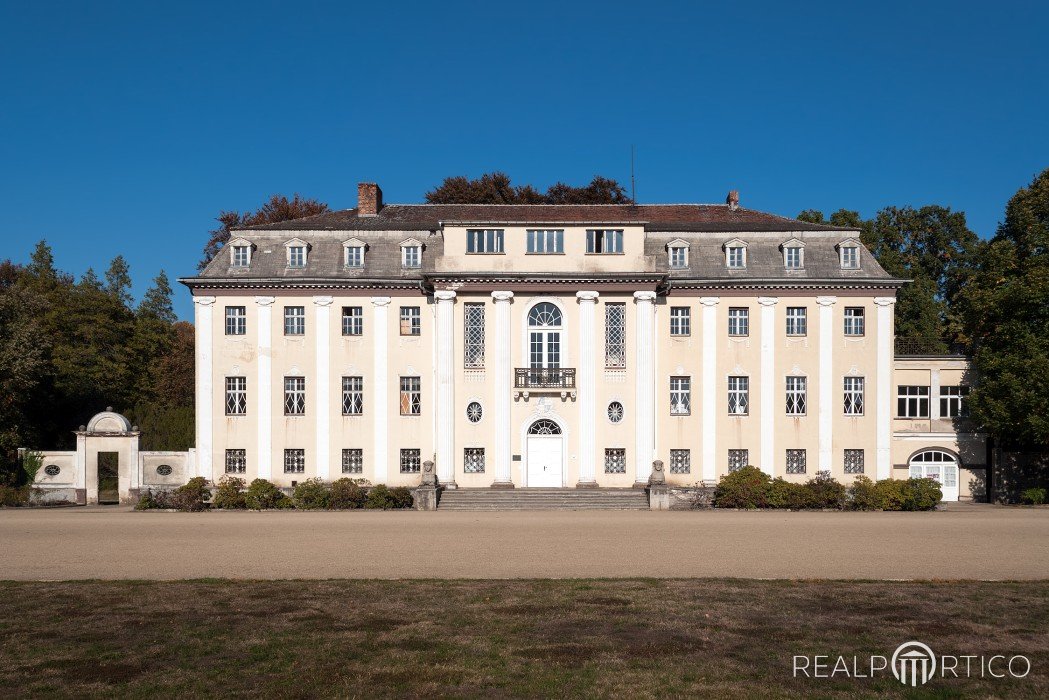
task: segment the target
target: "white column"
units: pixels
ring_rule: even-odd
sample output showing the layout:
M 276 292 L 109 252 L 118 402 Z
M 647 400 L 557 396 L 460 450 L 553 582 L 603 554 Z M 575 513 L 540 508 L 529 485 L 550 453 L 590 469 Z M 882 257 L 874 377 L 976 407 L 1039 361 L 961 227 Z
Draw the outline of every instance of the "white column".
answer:
M 780 299 L 774 297 L 759 297 L 758 301 L 761 306 L 760 313 L 760 397 L 761 470 L 773 477 L 776 471 L 775 444 L 775 419 L 777 415 L 775 397 L 776 389 L 779 384 L 776 373 L 775 356 L 776 337 L 775 306 Z
M 272 476 L 272 435 L 273 413 L 272 366 L 272 308 L 276 298 L 269 296 L 256 296 L 255 300 L 257 307 L 257 410 L 257 470 L 258 478 L 270 480 Z
M 76 439 L 76 453 L 75 457 L 76 479 L 76 488 L 82 490 L 86 489 L 87 444 L 85 435 L 78 433 Z
M 371 297 L 374 312 L 373 323 L 373 373 L 371 394 L 374 407 L 373 484 L 386 483 L 388 476 L 388 424 L 389 420 L 388 399 L 391 384 L 388 375 L 388 306 L 391 301 L 391 297 Z
M 141 471 L 142 473 L 140 454 L 140 436 L 135 436 L 131 441 L 129 449 L 129 460 L 131 464 L 131 469 L 129 475 L 129 489 L 139 489 L 141 485 Z
M 331 456 L 330 452 L 331 438 L 331 380 L 330 345 L 331 307 L 334 301 L 331 296 L 316 296 L 312 299 L 315 306 L 315 355 L 316 373 L 313 390 L 315 397 L 316 418 L 314 422 L 316 446 L 316 477 L 328 481 L 331 475 Z
M 596 418 L 597 414 L 596 395 L 596 344 L 595 339 L 596 303 L 600 293 L 593 291 L 581 291 L 576 294 L 580 308 L 579 326 L 580 334 L 578 402 L 580 419 L 580 444 L 579 481 L 577 485 L 582 487 L 596 486 Z
M 894 338 L 894 330 L 893 307 L 897 300 L 893 297 L 876 297 L 873 302 L 877 305 L 877 343 L 876 358 L 877 366 L 876 389 L 876 479 L 885 479 L 891 477 L 891 438 L 892 418 L 891 414 Z
M 833 352 L 835 332 L 833 306 L 837 301 L 837 297 L 821 296 L 816 299 L 819 309 L 819 365 L 818 430 L 818 471 L 832 471 L 833 441 L 832 429 L 833 423 L 833 410 L 837 403 L 835 399 L 835 387 L 839 385 L 835 381 L 833 367 Z
M 492 486 L 503 487 L 512 487 L 511 472 L 510 422 L 511 394 L 511 329 L 510 314 L 513 291 L 497 291 L 492 293 L 495 309 L 494 409 L 493 413 L 495 430 L 495 469 L 496 479 Z
M 215 296 L 194 296 L 195 312 L 195 419 L 196 444 L 200 461 L 200 468 L 208 478 L 212 478 L 213 424 L 213 323 L 213 306 L 217 300 Z
M 656 293 L 651 291 L 634 292 L 636 311 L 636 403 L 635 484 L 647 484 L 650 475 L 654 452 L 655 383 L 654 338 L 654 321 Z
M 702 424 L 702 456 L 701 469 L 703 482 L 712 484 L 716 482 L 716 410 L 717 374 L 716 370 L 717 326 L 716 308 L 719 302 L 719 297 L 703 297 L 699 300 L 702 307 L 701 325 L 702 341 L 702 380 L 701 384 L 702 400 L 701 420 Z
M 454 451 L 455 405 L 454 396 L 454 307 L 456 291 L 434 291 L 436 303 L 436 375 L 436 464 L 437 478 L 441 484 L 455 487 L 454 466 L 455 462 Z

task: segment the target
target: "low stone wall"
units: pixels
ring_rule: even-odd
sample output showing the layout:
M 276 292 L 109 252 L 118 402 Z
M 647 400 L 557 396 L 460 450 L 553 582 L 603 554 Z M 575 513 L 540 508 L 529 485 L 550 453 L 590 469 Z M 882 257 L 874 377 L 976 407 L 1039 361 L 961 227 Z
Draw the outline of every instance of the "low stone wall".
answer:
M 711 508 L 713 501 L 714 487 L 698 486 L 683 487 L 679 486 L 669 486 L 669 496 L 670 510 L 689 510 Z

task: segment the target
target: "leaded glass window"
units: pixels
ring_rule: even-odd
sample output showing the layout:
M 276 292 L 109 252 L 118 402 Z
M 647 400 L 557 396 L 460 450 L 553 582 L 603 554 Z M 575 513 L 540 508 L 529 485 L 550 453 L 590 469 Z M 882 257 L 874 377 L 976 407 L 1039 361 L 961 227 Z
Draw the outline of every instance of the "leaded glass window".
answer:
M 363 473 L 363 449 L 359 448 L 344 448 L 342 451 L 342 473 L 353 474 L 359 474 Z
M 466 411 L 467 418 L 470 422 L 475 424 L 480 422 L 483 417 L 483 407 L 478 401 L 473 401 L 468 404 Z
M 729 309 L 728 324 L 728 331 L 730 336 L 747 336 L 749 333 L 749 308 L 743 307 L 733 307 Z
M 562 314 L 559 308 L 555 304 L 548 302 L 544 302 L 534 305 L 528 314 L 528 322 L 530 327 L 560 327 L 562 324 Z
M 562 431 L 559 425 L 554 421 L 547 419 L 539 419 L 530 426 L 528 433 L 530 435 L 560 435 Z
M 464 473 L 485 473 L 485 452 L 484 448 L 464 448 Z
M 730 376 L 728 379 L 728 413 L 731 415 L 746 415 L 749 410 L 749 377 L 745 376 Z
M 359 306 L 342 307 L 342 334 L 345 336 L 359 336 L 363 335 L 363 308 Z
M 225 335 L 246 335 L 246 307 L 242 306 L 227 306 L 225 309 Z
M 284 308 L 284 334 L 289 336 L 304 335 L 305 331 L 305 307 L 299 306 L 290 306 Z
M 844 377 L 844 415 L 863 415 L 864 409 L 864 377 Z
M 691 381 L 690 377 L 670 377 L 670 393 L 671 415 L 688 415 L 690 412 L 691 398 Z
M 624 474 L 626 471 L 626 457 L 624 448 L 605 448 L 605 473 L 610 474 Z
M 246 377 L 240 376 L 234 377 L 226 377 L 225 385 L 225 403 L 226 415 L 246 415 Z
M 670 332 L 671 336 L 686 336 L 690 335 L 690 307 L 671 307 L 670 312 Z
M 670 460 L 669 471 L 673 474 L 686 474 L 690 473 L 690 449 L 670 449 Z
M 304 473 L 305 469 L 305 449 L 284 449 L 284 473 Z
M 347 376 L 342 378 L 342 411 L 343 415 L 359 415 L 363 414 L 363 377 L 359 376 Z
M 806 473 L 807 465 L 807 454 L 805 449 L 786 449 L 786 474 L 802 474 Z
M 860 449 L 844 449 L 844 473 L 849 474 L 864 474 L 864 450 Z
M 400 335 L 405 336 L 416 336 L 421 335 L 421 311 L 420 307 L 414 306 L 402 306 L 400 309 Z
M 805 415 L 807 410 L 807 378 L 802 376 L 788 376 L 786 379 L 786 414 L 794 416 Z
M 400 449 L 400 473 L 421 473 L 421 464 L 420 449 Z
M 626 306 L 622 303 L 610 303 L 605 305 L 605 339 L 606 343 L 605 350 L 605 363 L 607 368 L 624 368 L 626 363 L 626 335 L 625 326 Z
M 468 368 L 479 368 L 484 367 L 485 361 L 485 305 L 481 303 L 466 303 L 464 307 L 464 366 Z
M 807 333 L 807 311 L 806 307 L 787 307 L 786 312 L 786 332 L 788 336 L 805 336 Z
M 225 473 L 229 473 L 233 474 L 246 472 L 246 449 L 225 449 Z
M 401 415 L 421 415 L 421 382 L 420 377 L 404 376 L 400 378 L 400 411 Z
M 861 307 L 846 307 L 844 310 L 844 335 L 849 336 L 863 336 L 865 331 L 864 326 L 864 309 Z
M 624 416 L 625 411 L 622 403 L 618 401 L 613 401 L 609 403 L 607 410 L 607 414 L 609 421 L 615 424 L 620 423 Z
M 745 449 L 728 449 L 728 471 L 731 473 L 749 465 L 749 450 Z
M 306 403 L 305 388 L 305 377 L 285 377 L 284 381 L 285 387 L 285 415 L 304 415 Z

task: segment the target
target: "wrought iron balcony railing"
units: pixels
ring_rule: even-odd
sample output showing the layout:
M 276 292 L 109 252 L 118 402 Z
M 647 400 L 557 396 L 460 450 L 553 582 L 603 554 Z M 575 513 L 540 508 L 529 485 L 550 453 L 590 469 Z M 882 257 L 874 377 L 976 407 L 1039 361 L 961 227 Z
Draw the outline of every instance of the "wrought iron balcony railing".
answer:
M 571 390 L 575 389 L 576 372 L 575 368 L 515 368 L 515 389 L 564 389 Z

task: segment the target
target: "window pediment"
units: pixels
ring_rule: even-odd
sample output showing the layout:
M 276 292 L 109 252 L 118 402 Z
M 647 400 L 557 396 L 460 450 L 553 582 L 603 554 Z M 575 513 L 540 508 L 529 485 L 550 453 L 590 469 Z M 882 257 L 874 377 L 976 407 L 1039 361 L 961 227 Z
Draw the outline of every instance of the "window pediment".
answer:
M 690 243 L 684 239 L 678 238 L 668 242 L 665 246 L 666 249 L 675 248 L 685 248 L 686 250 L 690 248 Z
M 424 247 L 422 242 L 414 238 L 409 238 L 404 240 L 399 244 L 401 248 L 408 247 Z
M 727 241 L 722 246 L 723 250 L 733 247 L 740 247 L 745 248 L 749 245 L 747 242 L 739 238 L 734 238 Z
M 362 247 L 366 248 L 368 247 L 366 243 L 360 239 L 356 238 L 352 238 L 342 242 L 343 247 Z
M 781 249 L 785 249 L 789 247 L 795 247 L 804 248 L 805 244 L 803 240 L 793 237 L 786 241 L 781 244 Z
M 284 245 L 286 248 L 295 247 L 305 247 L 307 250 L 311 247 L 309 243 L 299 238 L 294 238 L 285 242 Z
M 252 256 L 255 246 L 248 240 L 241 237 L 231 239 L 227 244 L 230 256 L 229 261 L 230 267 L 244 268 L 250 266 Z

